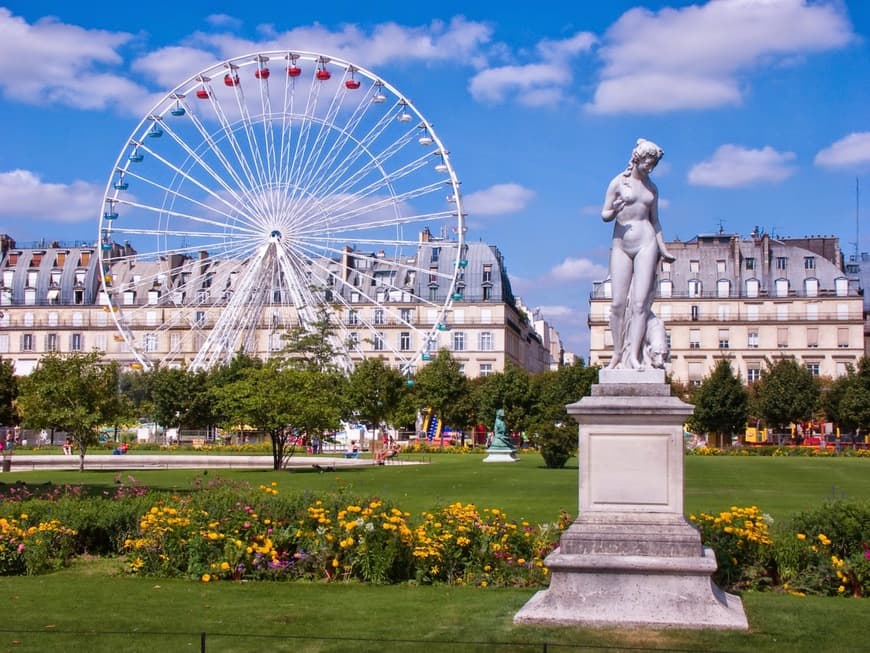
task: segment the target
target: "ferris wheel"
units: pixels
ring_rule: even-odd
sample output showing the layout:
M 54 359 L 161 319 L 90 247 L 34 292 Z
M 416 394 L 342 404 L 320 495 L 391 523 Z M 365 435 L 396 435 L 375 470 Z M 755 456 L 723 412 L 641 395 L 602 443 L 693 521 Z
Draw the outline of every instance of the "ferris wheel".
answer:
M 459 184 L 446 147 L 415 105 L 381 77 L 347 61 L 310 52 L 272 51 L 225 60 L 197 73 L 165 95 L 135 128 L 121 150 L 109 176 L 99 222 L 103 303 L 112 315 L 123 340 L 143 366 L 187 364 L 197 370 L 228 362 L 238 351 L 269 356 L 282 350 L 289 329 L 314 329 L 327 318 L 332 326 L 332 343 L 345 369 L 370 352 L 409 372 L 436 349 L 453 301 L 462 298 L 462 280 L 465 264 L 464 223 Z

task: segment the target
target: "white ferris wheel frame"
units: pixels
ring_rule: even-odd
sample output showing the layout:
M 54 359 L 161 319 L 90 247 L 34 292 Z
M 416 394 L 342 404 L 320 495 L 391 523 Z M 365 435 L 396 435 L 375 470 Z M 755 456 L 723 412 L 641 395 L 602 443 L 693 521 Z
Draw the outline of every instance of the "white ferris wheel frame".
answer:
M 124 341 L 145 369 L 164 361 L 148 355 L 147 335 L 137 336 L 135 324 L 149 304 L 129 306 L 122 299 L 123 289 L 113 284 L 112 271 L 120 260 L 131 266 L 140 254 L 127 254 L 114 236 L 140 237 L 215 238 L 223 229 L 226 254 L 245 254 L 248 262 L 234 284 L 232 297 L 205 338 L 190 367 L 203 370 L 228 361 L 240 349 L 246 349 L 263 316 L 237 297 L 260 295 L 263 275 L 277 275 L 284 282 L 299 324 L 309 328 L 323 309 L 355 310 L 339 292 L 327 303 L 304 284 L 304 261 L 328 254 L 338 258 L 346 251 L 330 244 L 337 240 L 331 227 L 292 256 L 286 243 L 293 238 L 264 219 L 239 226 L 242 209 L 256 209 L 257 215 L 282 215 L 280 201 L 296 201 L 307 210 L 337 196 L 330 209 L 339 211 L 336 227 L 373 212 L 391 213 L 367 224 L 368 228 L 428 225 L 429 220 L 453 225 L 454 239 L 447 242 L 453 254 L 452 266 L 433 274 L 447 284 L 444 300 L 429 301 L 420 294 L 413 299 L 436 314 L 427 328 L 419 328 L 422 318 L 402 325 L 413 330 L 418 344 L 398 359 L 405 374 L 428 358 L 430 343 L 445 329 L 463 267 L 465 222 L 458 179 L 447 150 L 432 125 L 409 98 L 373 72 L 341 58 L 308 51 L 283 50 L 251 53 L 221 61 L 196 73 L 163 96 L 139 122 L 118 155 L 107 182 L 99 220 L 101 297 Z M 422 136 L 417 140 L 431 149 L 390 173 L 383 165 L 408 145 L 407 136 L 376 154 L 374 130 L 387 131 L 391 119 L 412 123 Z M 353 111 L 362 113 L 354 126 L 355 112 L 343 126 L 335 122 L 340 113 L 347 92 L 363 92 L 362 81 L 367 79 L 369 104 L 385 104 L 389 108 L 366 135 L 352 134 L 370 108 L 361 101 Z M 355 152 L 343 162 L 349 171 L 358 158 L 368 162 L 345 177 L 328 178 L 312 190 L 288 181 L 292 171 L 310 176 L 322 173 L 350 142 Z M 310 84 L 303 111 L 297 111 L 294 97 L 288 108 L 288 91 L 298 81 L 285 71 L 299 62 L 315 65 L 314 74 L 301 80 Z M 415 198 L 448 190 L 449 210 L 405 216 L 400 208 Z M 284 105 L 277 111 L 273 110 L 267 62 L 285 58 Z M 312 114 L 320 97 L 320 71 L 343 71 L 324 118 Z M 437 160 L 438 176 L 429 184 L 396 192 L 396 183 L 420 170 L 429 156 Z M 147 155 L 173 174 L 171 183 L 160 183 L 138 173 L 136 166 Z M 210 82 L 225 76 L 237 102 L 238 116 L 232 121 Z M 119 209 L 156 214 L 156 227 L 119 227 Z M 261 115 L 250 115 L 258 105 L 245 96 L 238 71 L 254 66 Z M 173 163 L 148 138 L 165 134 L 187 155 L 182 163 Z M 162 204 L 141 202 L 128 189 L 127 181 L 143 182 L 164 195 Z M 413 240 L 353 237 L 353 245 L 411 247 Z M 202 141 L 189 144 L 171 125 L 177 117 L 191 122 Z M 191 100 L 208 101 L 218 128 L 209 128 Z M 333 344 L 342 354 L 341 367 L 353 366 L 347 340 L 336 339 Z M 154 250 L 151 255 L 194 254 L 199 245 Z M 354 200 L 382 191 L 388 194 L 363 206 L 354 206 Z M 326 128 L 340 134 L 328 150 L 326 139 L 318 142 Z M 176 232 L 168 228 L 173 219 L 198 227 Z M 306 139 L 302 155 L 298 142 L 290 149 L 294 128 Z M 355 190 L 353 185 L 374 171 L 382 176 Z M 433 270 L 401 263 L 422 278 Z M 180 190 L 185 182 L 203 194 L 199 198 Z M 375 334 L 379 324 L 369 320 L 360 326 Z M 178 326 L 160 323 L 154 334 Z M 257 147 L 257 130 L 262 130 L 264 147 Z M 152 271 L 150 281 L 166 275 Z M 193 171 L 205 175 L 207 183 L 193 175 Z

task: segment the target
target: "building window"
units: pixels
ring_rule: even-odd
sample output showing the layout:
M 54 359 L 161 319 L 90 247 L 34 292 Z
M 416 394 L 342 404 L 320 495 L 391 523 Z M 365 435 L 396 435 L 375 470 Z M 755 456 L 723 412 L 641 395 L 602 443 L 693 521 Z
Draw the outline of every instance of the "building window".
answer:
M 429 270 L 429 284 L 438 284 L 438 265 L 434 266 L 431 266 Z
M 718 345 L 720 349 L 726 349 L 730 348 L 730 335 L 728 329 L 719 329 L 719 343 Z
M 748 270 L 755 270 L 756 268 L 756 259 L 753 257 L 749 257 L 745 259 L 745 269 Z
M 407 308 L 401 308 L 400 311 L 400 322 L 407 324 L 412 324 L 412 314 L 411 309 Z
M 690 329 L 689 336 L 689 349 L 700 349 L 701 345 L 701 337 L 699 329 Z
M 849 320 L 849 308 L 848 304 L 841 303 L 837 305 L 837 320 Z
M 269 340 L 269 350 L 272 352 L 280 351 L 283 346 L 283 341 L 282 334 L 278 333 L 270 333 L 268 338 Z
M 671 320 L 672 316 L 672 306 L 669 304 L 663 304 L 665 305 L 660 305 L 659 309 L 660 317 L 663 321 L 667 322 L 667 321 Z
M 776 304 L 776 316 L 778 321 L 784 321 L 788 320 L 789 316 L 789 304 Z
M 753 278 L 746 280 L 746 296 L 752 298 L 758 297 L 760 285 L 758 279 Z
M 726 298 L 730 296 L 730 281 L 726 279 L 720 279 L 717 283 L 717 296 L 721 298 Z
M 355 350 L 359 350 L 359 334 L 356 332 L 349 332 L 347 340 L 347 344 L 349 348 Z
M 672 349 L 672 339 L 671 332 L 670 330 L 666 330 L 665 334 L 666 342 L 666 346 L 669 351 Z M 612 335 L 611 337 L 611 342 L 612 340 Z M 612 346 L 612 341 L 611 344 Z
M 818 348 L 818 335 L 819 331 L 818 328 L 807 328 L 806 330 L 807 348 Z
M 661 262 L 661 271 L 667 273 L 671 272 L 671 262 L 663 260 Z
M 383 309 L 378 308 L 374 310 L 374 324 L 379 325 L 383 325 L 385 322 L 384 313 Z
M 156 352 L 158 349 L 158 334 L 152 333 L 147 333 L 144 337 L 144 350 L 147 352 Z
M 373 337 L 373 349 L 376 351 L 384 351 L 384 334 L 380 332 L 376 332 Z
M 176 353 L 181 351 L 181 345 L 182 339 L 181 334 L 176 333 L 172 333 L 170 336 L 170 352 Z
M 133 305 L 135 302 L 135 295 L 136 295 L 135 291 L 123 291 L 123 305 Z
M 835 292 L 837 296 L 848 296 L 848 279 L 841 277 L 836 279 L 835 280 Z
M 699 307 L 698 305 L 691 305 L 690 312 L 692 322 L 693 321 L 698 321 L 700 312 Z
M 9 338 L 9 334 L 0 334 L 0 353 L 9 353 L 9 344 L 10 340 Z
M 32 333 L 26 333 L 21 335 L 21 348 L 20 348 L 22 352 L 32 352 L 34 349 L 34 338 Z
M 604 343 L 605 347 L 612 347 L 613 345 L 612 331 L 609 329 L 605 329 L 604 334 Z
M 492 264 L 483 264 L 483 270 L 482 283 L 492 283 Z
M 483 288 L 482 287 L 483 295 L 482 299 L 485 301 L 489 301 L 492 297 L 492 287 L 490 286 L 485 286 Z
M 492 320 L 491 309 L 481 309 L 480 314 L 480 324 L 491 324 Z
M 809 278 L 804 281 L 805 293 L 806 297 L 814 297 L 818 296 L 819 283 L 817 278 Z
M 727 304 L 720 304 L 717 308 L 717 313 L 719 321 L 728 321 L 730 318 L 730 306 Z
M 759 332 L 756 330 L 751 330 L 748 332 L 747 343 L 747 348 L 757 349 L 759 346 Z
M 814 321 L 818 320 L 818 309 L 819 307 L 817 303 L 806 304 L 806 319 L 810 321 Z
M 431 262 L 435 263 L 439 261 L 441 248 L 439 247 L 433 247 L 432 250 Z
M 760 380 L 761 376 L 761 368 L 751 367 L 747 369 L 747 383 L 753 383 Z
M 777 328 L 777 347 L 782 348 L 788 348 L 788 328 Z
M 491 376 L 493 371 L 491 363 L 481 363 L 479 369 L 480 371 L 479 376 L 484 377 Z
M 438 290 L 437 286 L 433 286 L 435 287 L 430 287 L 428 293 L 428 300 L 432 302 L 437 301 Z
M 692 273 L 698 273 L 700 270 L 700 264 L 699 260 L 690 260 L 689 265 L 689 271 Z
M 48 312 L 47 321 L 48 326 L 53 327 L 57 326 L 59 321 L 59 317 L 57 312 Z
M 350 309 L 352 310 L 348 310 L 347 317 L 347 322 L 346 320 L 347 325 L 358 325 L 359 321 L 358 314 L 356 310 Z
M 782 271 L 787 270 L 788 264 L 788 257 L 776 257 L 775 262 L 776 269 Z
M 838 348 L 849 348 L 849 328 L 837 328 L 837 344 Z
M 56 333 L 48 333 L 45 337 L 45 352 L 54 352 L 58 351 L 58 339 Z
M 688 297 L 701 297 L 702 287 L 701 280 L 693 279 L 688 281 Z
M 805 366 L 812 376 L 818 377 L 820 374 L 820 366 L 818 362 L 809 362 L 804 364 Z
M 701 385 L 703 373 L 703 363 L 696 361 L 692 361 L 688 363 L 689 384 L 696 387 Z
M 662 280 L 660 283 L 660 293 L 661 297 L 666 298 L 672 297 L 672 293 L 673 285 L 672 281 L 668 280 Z
M 789 284 L 788 279 L 780 278 L 775 281 L 776 296 L 781 297 L 787 297 L 789 292 Z
M 453 351 L 465 351 L 465 333 L 461 331 L 454 331 L 452 335 L 453 347 Z
M 24 292 L 24 303 L 27 305 L 34 305 L 36 302 L 36 292 L 35 288 L 26 288 Z
M 351 292 L 351 303 L 358 303 L 361 301 L 361 297 L 359 292 L 358 291 L 355 291 Z
M 757 321 L 759 318 L 759 309 L 758 305 L 752 305 L 746 306 L 747 312 L 747 321 Z
M 815 256 L 808 256 L 804 258 L 804 270 L 814 270 L 816 266 L 815 263 Z
M 453 324 L 464 324 L 465 320 L 465 313 L 464 309 L 453 309 Z
M 724 260 L 717 260 L 717 273 L 720 274 L 724 274 L 726 271 L 726 261 Z
M 406 332 L 400 332 L 399 341 L 399 347 L 400 351 L 409 351 L 411 348 L 411 339 L 410 332 L 404 331 Z
M 83 338 L 81 333 L 74 333 L 70 335 L 70 351 L 78 352 L 83 350 Z
M 478 349 L 481 351 L 493 351 L 493 336 L 492 332 L 479 332 L 479 345 Z

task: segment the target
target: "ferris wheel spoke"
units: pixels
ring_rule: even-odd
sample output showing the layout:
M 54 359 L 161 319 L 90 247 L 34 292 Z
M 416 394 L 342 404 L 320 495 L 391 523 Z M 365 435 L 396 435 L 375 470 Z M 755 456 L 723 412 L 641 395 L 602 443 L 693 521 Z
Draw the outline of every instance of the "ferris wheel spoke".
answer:
M 188 103 L 181 101 L 187 108 L 187 115 L 210 153 L 220 162 L 224 169 L 234 181 L 238 190 L 250 201 L 254 202 L 256 198 L 250 198 L 247 191 L 252 185 L 252 177 L 247 163 L 236 139 L 232 129 L 214 97 L 214 91 L 209 90 L 210 103 L 220 123 L 222 115 L 224 119 L 221 125 L 221 133 L 226 137 L 226 141 L 245 175 L 244 180 L 240 175 L 210 131 L 206 128 L 196 113 Z M 200 162 L 202 158 L 193 151 L 192 155 Z
M 246 226 L 242 227 L 232 222 L 221 222 L 216 219 L 210 219 L 187 213 L 176 211 L 128 200 L 122 200 L 117 203 L 127 206 L 149 212 L 158 214 L 164 219 L 169 217 L 182 219 L 197 224 L 212 226 L 222 230 L 222 235 L 226 236 L 228 232 L 234 232 L 240 235 L 257 233 L 253 227 Z M 225 214 L 221 214 L 228 218 L 233 217 Z
M 288 180 L 290 184 L 289 200 L 292 202 L 297 200 L 300 186 L 293 182 L 301 176 L 301 171 L 307 160 L 313 122 L 311 117 L 315 115 L 318 103 L 321 86 L 316 79 L 316 73 L 313 73 L 307 96 L 304 115 L 298 130 L 299 134 L 296 143 L 291 161 Z
M 152 149 L 144 148 L 157 160 L 174 172 L 176 176 L 187 181 L 204 192 L 218 203 L 228 208 L 233 214 L 222 213 L 217 207 L 195 199 L 175 189 L 140 175 L 128 172 L 126 174 L 134 178 L 138 178 L 154 188 L 164 191 L 168 195 L 191 202 L 213 213 L 217 213 L 225 217 L 230 218 L 237 216 L 245 219 L 252 224 L 256 224 L 254 218 L 239 210 L 240 207 L 244 207 L 251 203 L 251 198 L 239 196 L 232 189 L 228 191 L 236 201 L 235 205 L 227 201 L 227 199 L 211 189 L 194 176 L 171 163 Z M 124 202 L 124 200 L 112 200 L 115 201 Z
M 233 87 L 237 106 L 247 143 L 247 148 L 250 155 L 250 161 L 253 168 L 251 175 L 256 177 L 256 182 L 251 185 L 266 186 L 269 178 L 267 167 L 263 162 L 261 149 L 258 144 L 255 131 L 256 127 L 251 117 L 249 108 L 242 84 L 238 84 Z M 263 95 L 265 84 L 266 97 L 268 97 L 268 82 L 265 78 L 259 80 L 260 87 L 259 91 L 262 113 L 265 118 L 262 125 L 264 130 L 268 129 L 267 123 L 270 119 L 271 112 L 262 103 L 264 102 Z M 220 109 L 221 121 L 228 133 L 234 133 L 221 105 Z M 247 158 L 244 154 L 240 156 L 247 162 Z

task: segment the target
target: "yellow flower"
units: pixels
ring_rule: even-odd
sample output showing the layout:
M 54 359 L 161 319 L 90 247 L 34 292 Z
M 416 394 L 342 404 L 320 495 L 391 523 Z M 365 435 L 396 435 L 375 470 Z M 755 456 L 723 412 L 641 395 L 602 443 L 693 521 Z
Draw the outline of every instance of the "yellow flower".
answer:
M 211 581 L 211 575 L 206 573 L 202 575 L 201 580 L 202 582 L 207 583 Z
M 485 588 L 488 586 L 488 585 L 487 581 L 484 580 L 480 582 L 480 587 Z
M 842 585 L 841 584 L 838 588 L 838 593 L 844 593 L 846 588 Z
M 806 535 L 803 533 L 797 533 L 796 538 L 797 536 L 797 539 L 802 541 L 806 539 Z
M 225 561 L 220 563 L 220 568 L 222 571 L 226 571 L 229 570 L 230 566 L 228 562 Z

